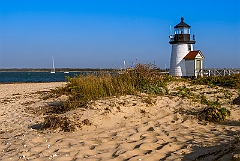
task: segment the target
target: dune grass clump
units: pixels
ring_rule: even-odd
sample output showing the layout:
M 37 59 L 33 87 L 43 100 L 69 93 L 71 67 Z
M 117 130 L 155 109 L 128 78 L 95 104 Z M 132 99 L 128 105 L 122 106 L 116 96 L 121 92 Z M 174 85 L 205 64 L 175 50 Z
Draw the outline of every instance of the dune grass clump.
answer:
M 171 77 L 167 76 L 162 76 L 155 66 L 142 64 L 137 64 L 136 67 L 130 69 L 120 74 L 116 73 L 108 73 L 93 75 L 83 75 L 72 78 L 68 78 L 68 85 L 63 90 L 63 92 L 70 96 L 66 104 L 70 109 L 84 106 L 90 102 L 101 98 L 105 98 L 114 96 L 131 95 L 138 94 L 136 93 L 143 92 L 149 94 L 159 95 L 163 95 L 168 92 L 167 86 L 167 82 L 171 80 Z
M 114 96 L 118 96 L 128 94 L 132 94 L 135 92 L 134 89 L 133 84 L 127 83 L 129 81 L 130 77 L 126 75 L 124 75 L 124 79 L 122 76 L 111 76 L 111 74 L 106 74 L 102 75 L 88 75 L 86 76 L 82 75 L 78 77 L 70 78 L 68 84 L 66 88 L 66 92 L 70 95 L 68 101 L 66 102 L 68 106 L 69 107 L 73 108 L 85 106 L 88 103 L 94 100 Z
M 134 85 L 135 90 L 145 93 L 149 94 L 162 95 L 168 93 L 167 85 L 167 82 L 171 81 L 174 78 L 167 75 L 160 75 L 160 73 L 154 65 L 151 65 L 137 64 L 135 68 L 132 70 L 128 72 L 132 78 L 131 81 Z

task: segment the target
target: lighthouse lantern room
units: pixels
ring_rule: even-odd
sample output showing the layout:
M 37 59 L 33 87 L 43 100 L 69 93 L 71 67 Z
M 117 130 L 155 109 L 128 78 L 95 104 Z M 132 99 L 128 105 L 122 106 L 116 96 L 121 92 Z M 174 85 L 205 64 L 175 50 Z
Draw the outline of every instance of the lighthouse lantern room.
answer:
M 190 32 L 190 26 L 184 22 L 184 18 L 182 16 L 181 21 L 181 22 L 174 27 L 174 35 L 171 35 L 169 36 L 170 40 L 169 42 L 172 46 L 171 57 L 170 62 L 170 66 L 169 75 L 175 76 L 179 76 L 183 77 L 185 76 L 189 76 L 186 71 L 186 65 L 184 57 L 190 52 L 193 51 L 193 44 L 195 44 L 195 37 L 194 33 L 191 37 Z M 191 67 L 194 68 L 194 67 L 195 66 Z

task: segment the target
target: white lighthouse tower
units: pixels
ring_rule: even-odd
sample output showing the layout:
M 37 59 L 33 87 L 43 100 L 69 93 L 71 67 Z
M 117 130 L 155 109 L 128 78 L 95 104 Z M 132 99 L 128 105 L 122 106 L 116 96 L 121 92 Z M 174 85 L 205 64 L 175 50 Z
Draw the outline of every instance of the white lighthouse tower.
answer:
M 184 57 L 191 51 L 193 51 L 193 44 L 195 44 L 195 38 L 194 34 L 191 38 L 190 33 L 190 26 L 184 22 L 184 18 L 182 17 L 180 23 L 174 27 L 174 35 L 170 35 L 169 37 L 170 39 L 169 43 L 172 44 L 172 49 L 171 53 L 170 66 L 169 75 L 176 76 L 187 76 L 186 70 L 186 66 Z

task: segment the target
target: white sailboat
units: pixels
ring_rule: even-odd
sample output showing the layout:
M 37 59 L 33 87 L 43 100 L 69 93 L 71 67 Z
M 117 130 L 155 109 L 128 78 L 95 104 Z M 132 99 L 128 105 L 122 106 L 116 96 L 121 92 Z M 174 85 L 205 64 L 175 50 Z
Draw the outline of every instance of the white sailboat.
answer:
M 49 72 L 54 74 L 55 73 L 55 69 L 54 58 L 52 56 L 52 66 L 53 68 L 51 72 Z

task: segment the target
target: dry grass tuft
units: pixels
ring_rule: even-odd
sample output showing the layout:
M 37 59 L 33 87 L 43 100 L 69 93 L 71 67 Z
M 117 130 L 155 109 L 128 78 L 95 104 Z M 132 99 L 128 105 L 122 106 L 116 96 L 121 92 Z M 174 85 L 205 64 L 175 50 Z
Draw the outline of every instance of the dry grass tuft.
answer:
M 240 105 L 240 94 L 238 97 L 233 100 L 233 104 Z
M 75 124 L 69 120 L 66 116 L 56 115 L 49 115 L 44 117 L 44 124 L 43 128 L 46 129 L 46 128 L 55 129 L 60 129 L 60 131 L 69 132 L 75 131 Z
M 77 122 L 76 120 L 72 120 L 70 119 L 66 116 L 55 114 L 51 115 L 48 115 L 44 117 L 43 129 L 47 129 L 47 128 L 55 130 L 58 129 L 60 131 L 68 132 L 72 132 L 79 128 L 81 128 L 83 126 L 91 126 L 92 124 L 92 122 L 88 119 L 84 119 L 83 121 Z

